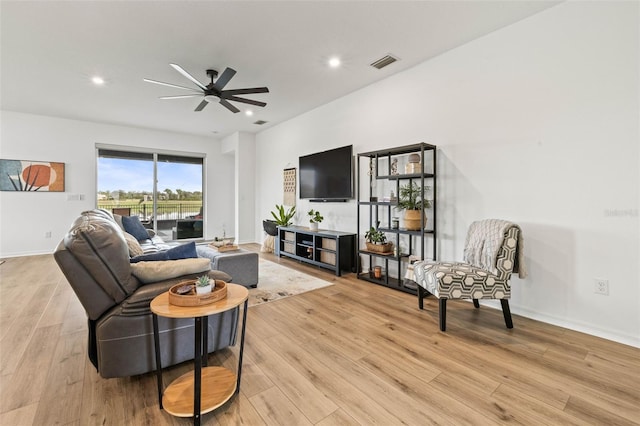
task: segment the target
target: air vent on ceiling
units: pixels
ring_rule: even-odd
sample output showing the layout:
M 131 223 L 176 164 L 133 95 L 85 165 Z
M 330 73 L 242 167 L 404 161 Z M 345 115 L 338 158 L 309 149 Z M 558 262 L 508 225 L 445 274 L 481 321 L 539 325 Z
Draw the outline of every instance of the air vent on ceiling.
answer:
M 379 69 L 381 69 L 397 61 L 399 59 L 395 57 L 390 55 L 387 55 L 383 57 L 372 63 L 371 64 L 372 67 Z
M 259 125 L 263 125 L 267 123 L 267 121 L 262 120 L 258 120 L 253 123 L 254 124 Z

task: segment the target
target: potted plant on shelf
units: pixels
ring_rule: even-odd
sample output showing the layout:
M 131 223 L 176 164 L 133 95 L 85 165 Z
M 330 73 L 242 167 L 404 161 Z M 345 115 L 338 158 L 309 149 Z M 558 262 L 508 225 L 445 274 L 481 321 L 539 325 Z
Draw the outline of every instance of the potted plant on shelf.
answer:
M 424 214 L 424 209 L 431 208 L 431 204 L 430 200 L 426 199 L 424 195 L 425 191 L 429 190 L 429 186 L 421 187 L 414 182 L 412 182 L 400 187 L 398 201 L 396 208 L 401 210 L 405 210 L 404 220 L 405 226 L 407 230 L 421 230 L 421 219 Z M 424 221 L 426 226 L 427 219 L 425 216 Z
M 314 209 L 310 209 L 308 213 L 310 224 L 310 230 L 315 231 L 319 230 L 318 229 L 318 224 L 323 221 L 324 217 L 321 215 L 319 211 L 315 211 Z
M 366 244 L 367 250 L 371 252 L 379 253 L 383 253 L 387 254 L 392 253 L 393 249 L 393 242 L 386 242 L 386 234 L 375 227 L 372 226 L 365 234 Z
M 199 294 L 206 294 L 211 293 L 211 289 L 212 287 L 210 278 L 206 275 L 205 275 L 198 277 L 196 281 L 196 293 Z

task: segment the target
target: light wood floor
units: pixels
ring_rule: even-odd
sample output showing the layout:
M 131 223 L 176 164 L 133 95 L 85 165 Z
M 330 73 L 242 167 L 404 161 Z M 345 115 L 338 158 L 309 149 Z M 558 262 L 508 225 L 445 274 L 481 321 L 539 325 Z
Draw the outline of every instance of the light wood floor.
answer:
M 218 410 L 203 416 L 203 425 L 351 425 L 500 424 L 510 422 L 529 425 L 589 424 L 600 425 L 640 424 L 640 350 L 554 326 L 515 316 L 512 331 L 505 328 L 501 312 L 485 307 L 475 310 L 469 302 L 449 302 L 446 334 L 438 331 L 437 303 L 427 298 L 424 311 L 418 311 L 416 298 L 355 279 L 354 273 L 340 279 L 328 272 L 269 255 L 260 256 L 334 282 L 333 286 L 249 308 L 245 360 L 240 394 Z M 190 425 L 191 419 L 175 418 L 158 409 L 154 374 L 118 379 L 101 379 L 86 357 L 86 329 L 84 311 L 50 255 L 7 259 L 0 267 L 0 425 Z M 237 347 L 212 356 L 211 361 L 234 365 Z M 193 368 L 190 362 L 165 370 L 165 382 Z M 258 251 L 259 246 L 250 244 L 247 248 Z

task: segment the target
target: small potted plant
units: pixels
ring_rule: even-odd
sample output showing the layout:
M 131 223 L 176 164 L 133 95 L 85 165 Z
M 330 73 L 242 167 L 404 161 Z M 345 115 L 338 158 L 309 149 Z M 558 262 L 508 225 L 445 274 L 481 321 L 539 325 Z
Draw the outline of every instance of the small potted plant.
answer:
M 310 230 L 315 231 L 319 230 L 318 229 L 318 224 L 323 221 L 324 217 L 321 215 L 319 211 L 315 211 L 314 209 L 310 209 L 308 213 L 310 224 Z
M 400 187 L 398 201 L 396 208 L 401 210 L 405 210 L 404 223 L 407 230 L 420 230 L 421 226 L 421 219 L 424 214 L 424 209 L 431 208 L 431 201 L 425 198 L 424 192 L 430 188 L 426 186 L 422 188 L 414 182 Z M 426 216 L 423 220 L 426 226 Z
M 206 294 L 211 293 L 211 291 L 212 287 L 210 278 L 206 275 L 205 275 L 198 277 L 196 281 L 196 293 L 199 294 Z
M 393 242 L 386 242 L 386 234 L 375 227 L 372 226 L 365 234 L 366 244 L 367 250 L 372 252 L 381 253 L 393 253 Z

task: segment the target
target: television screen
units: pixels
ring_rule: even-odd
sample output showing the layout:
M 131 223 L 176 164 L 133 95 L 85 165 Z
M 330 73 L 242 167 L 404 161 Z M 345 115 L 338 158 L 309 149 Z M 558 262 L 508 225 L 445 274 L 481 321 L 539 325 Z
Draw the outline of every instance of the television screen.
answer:
M 352 171 L 353 167 L 353 160 L 352 145 L 299 157 L 300 182 L 300 198 L 315 201 L 345 201 L 353 197 Z

